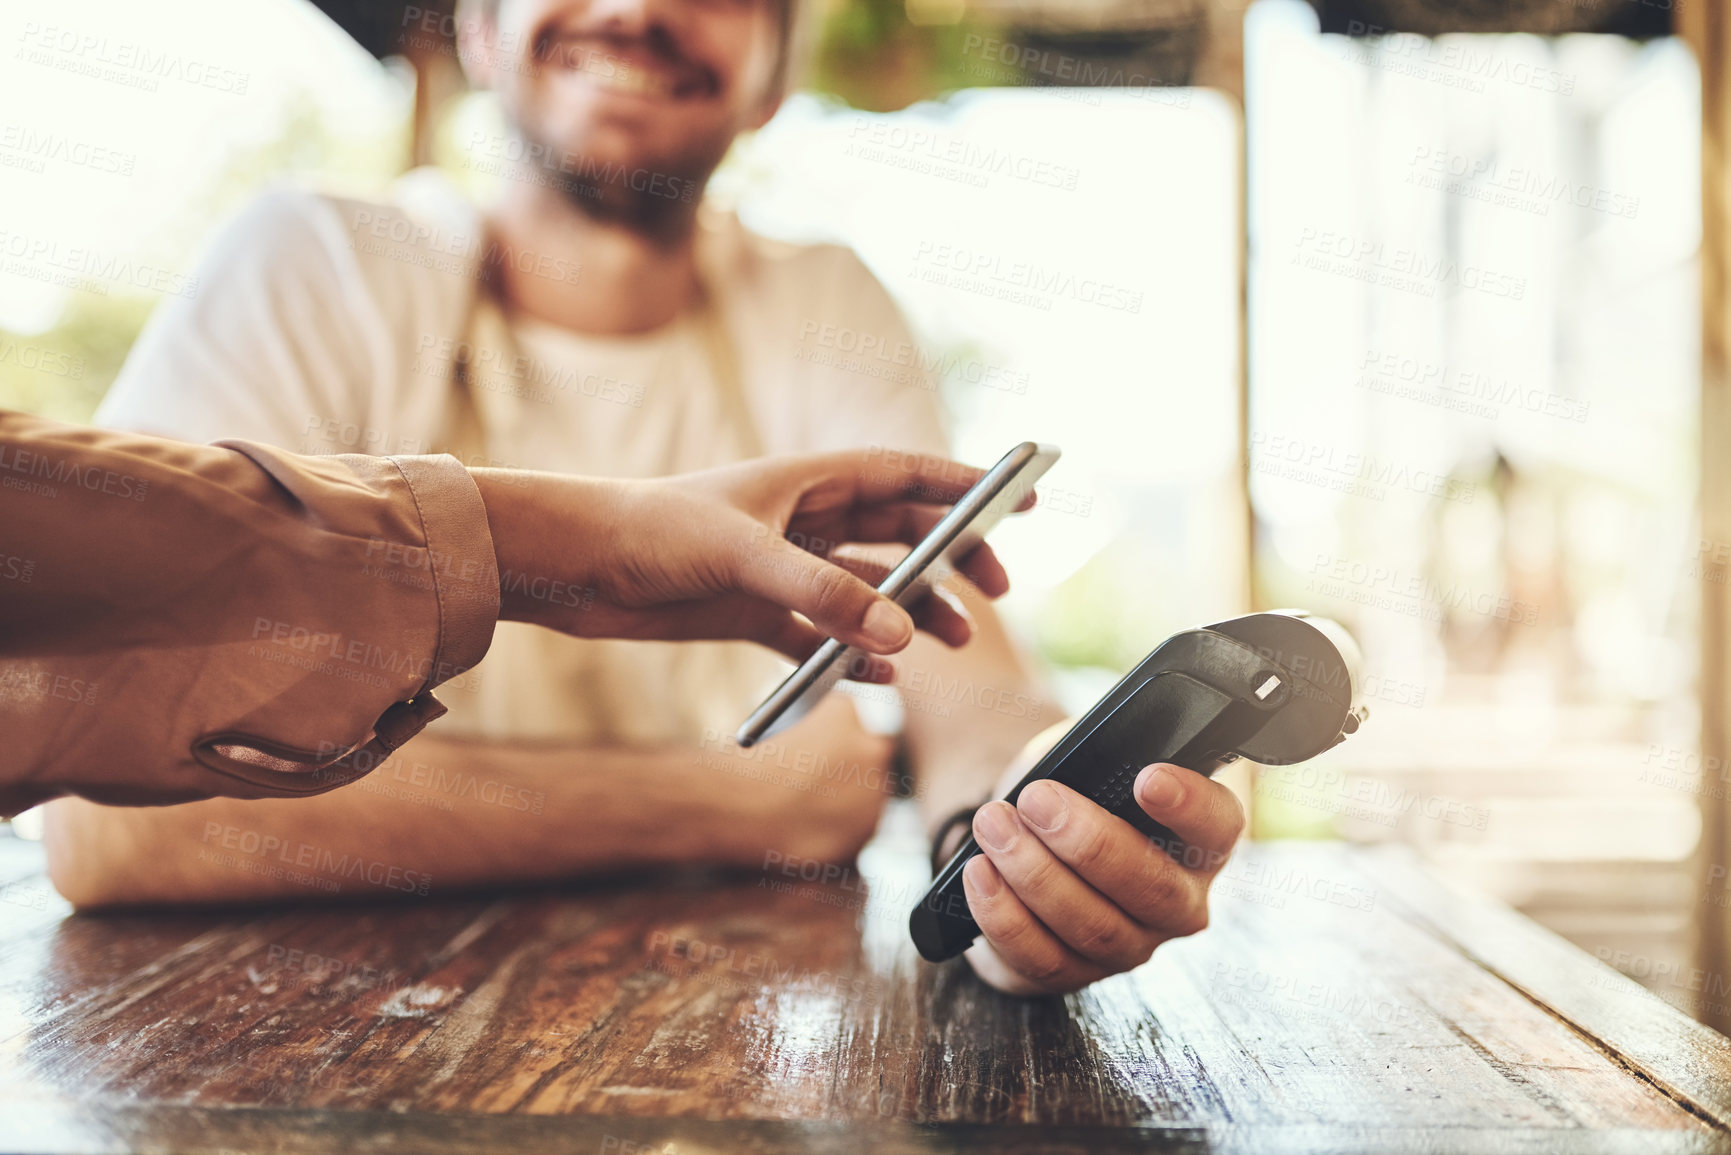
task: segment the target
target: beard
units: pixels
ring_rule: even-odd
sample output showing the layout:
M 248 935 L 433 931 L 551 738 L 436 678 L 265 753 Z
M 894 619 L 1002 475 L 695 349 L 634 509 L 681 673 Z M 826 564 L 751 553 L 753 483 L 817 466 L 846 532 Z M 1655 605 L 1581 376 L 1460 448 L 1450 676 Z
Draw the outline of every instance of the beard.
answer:
M 530 147 L 524 154 L 540 156 L 530 180 L 557 192 L 567 205 L 595 222 L 623 228 L 660 245 L 679 244 L 691 234 L 706 183 L 725 154 L 727 146 L 693 151 L 678 157 L 621 162 L 603 160 L 584 153 L 563 150 L 551 142 L 539 139 L 520 124 L 515 131 Z

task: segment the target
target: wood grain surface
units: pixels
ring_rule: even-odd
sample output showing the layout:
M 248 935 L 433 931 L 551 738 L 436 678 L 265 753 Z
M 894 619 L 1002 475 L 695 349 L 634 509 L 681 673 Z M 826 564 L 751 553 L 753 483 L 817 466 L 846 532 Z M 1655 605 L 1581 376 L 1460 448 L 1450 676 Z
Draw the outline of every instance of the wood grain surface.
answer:
M 1246 844 L 1216 883 L 1213 925 L 1200 936 L 1163 947 L 1148 966 L 1064 999 L 1016 1000 L 985 989 L 962 966 L 921 963 L 906 940 L 905 915 L 928 876 L 916 837 L 894 821 L 854 867 L 825 883 L 775 865 L 759 876 L 653 878 L 513 893 L 245 910 L 70 916 L 42 877 L 39 846 L 0 838 L 0 1148 L 7 1150 L 533 1150 L 617 1152 L 798 1151 L 1711 1151 L 1731 1148 L 1731 1043 L 1505 907 L 1443 885 L 1402 852 L 1317 844 Z

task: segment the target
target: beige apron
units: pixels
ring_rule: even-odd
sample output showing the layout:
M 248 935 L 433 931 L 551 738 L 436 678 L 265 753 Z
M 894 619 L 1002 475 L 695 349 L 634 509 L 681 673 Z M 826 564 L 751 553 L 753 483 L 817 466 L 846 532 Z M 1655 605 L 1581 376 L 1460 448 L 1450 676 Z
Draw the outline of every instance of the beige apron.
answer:
M 446 735 L 515 740 L 639 746 L 712 742 L 732 732 L 761 697 L 786 673 L 786 663 L 765 649 L 743 643 L 669 643 L 576 639 L 517 623 L 500 623 L 487 659 L 470 675 L 465 689 L 442 694 L 450 713 L 439 725 Z M 516 353 L 517 345 L 499 303 L 483 286 L 477 290 L 453 375 L 453 398 L 444 443 L 465 462 L 515 463 L 525 421 L 545 420 L 545 405 L 525 397 L 507 381 L 489 378 Z M 708 461 L 678 460 L 680 438 L 672 437 L 652 473 L 684 472 L 761 455 L 762 439 L 747 402 L 737 354 L 710 278 L 705 276 L 693 317 L 726 428 L 703 430 Z M 467 355 L 478 349 L 505 353 L 493 361 Z

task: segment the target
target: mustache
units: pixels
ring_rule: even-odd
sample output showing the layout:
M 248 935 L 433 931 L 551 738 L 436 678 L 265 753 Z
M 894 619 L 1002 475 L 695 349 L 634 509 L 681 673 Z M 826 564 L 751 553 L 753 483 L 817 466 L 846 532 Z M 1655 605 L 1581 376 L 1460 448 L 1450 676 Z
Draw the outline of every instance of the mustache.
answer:
M 627 34 L 604 28 L 590 30 L 553 27 L 541 30 L 532 46 L 533 58 L 538 61 L 576 69 L 592 70 L 605 67 L 628 70 L 634 61 L 646 57 L 676 76 L 682 84 L 699 83 L 718 88 L 720 78 L 711 68 L 685 54 L 677 39 L 661 24 L 653 24 L 643 34 Z

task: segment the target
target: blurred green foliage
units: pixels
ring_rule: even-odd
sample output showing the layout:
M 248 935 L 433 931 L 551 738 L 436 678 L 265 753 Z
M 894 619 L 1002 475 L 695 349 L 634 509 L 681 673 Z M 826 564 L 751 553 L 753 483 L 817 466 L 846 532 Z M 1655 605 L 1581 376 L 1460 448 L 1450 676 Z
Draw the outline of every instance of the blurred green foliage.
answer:
M 79 292 L 71 295 L 58 323 L 44 332 L 25 335 L 0 330 L 0 408 L 20 410 L 67 422 L 88 422 L 116 374 L 154 305 L 154 298 L 139 296 L 102 296 Z
M 1018 84 L 1021 80 L 1018 70 L 987 60 L 969 48 L 987 37 L 999 35 L 998 28 L 965 18 L 952 23 L 916 23 L 909 19 L 906 0 L 839 0 L 820 33 L 815 64 L 807 82 L 816 90 L 838 96 L 857 109 L 888 112 L 959 88 Z
M 407 125 L 402 125 L 385 140 L 347 134 L 328 121 L 308 92 L 290 98 L 277 136 L 257 146 L 234 150 L 209 186 L 189 188 L 180 212 L 149 238 L 149 246 L 167 267 L 191 269 L 215 222 L 223 220 L 272 183 L 305 179 L 334 190 L 380 188 L 400 171 L 407 157 Z M 72 423 L 89 422 L 159 299 L 158 295 L 115 289 L 108 294 L 74 290 L 54 324 L 40 333 L 19 333 L 0 327 L 0 406 Z
M 1325 784 L 1339 781 L 1320 774 L 1311 778 L 1283 775 L 1276 769 L 1255 772 L 1252 781 L 1253 798 L 1250 837 L 1259 840 L 1286 839 L 1331 840 L 1340 837 L 1337 823 L 1339 808 L 1338 787 Z M 1323 770 L 1331 764 L 1328 755 L 1307 764 Z
M 1195 623 L 1175 619 L 1169 602 L 1149 592 L 1179 586 L 1182 576 L 1174 570 L 1173 551 L 1161 548 L 1160 540 L 1141 532 L 1127 532 L 1100 550 L 1052 592 L 1037 618 L 1036 639 L 1041 656 L 1059 668 L 1100 667 L 1118 674 L 1128 671 L 1168 635 Z

